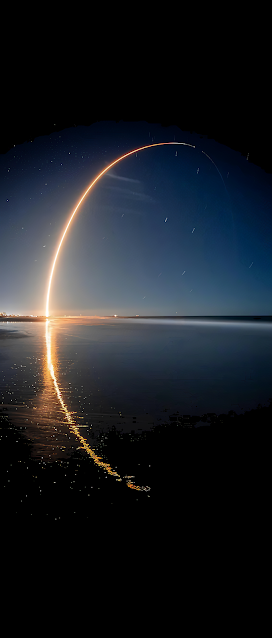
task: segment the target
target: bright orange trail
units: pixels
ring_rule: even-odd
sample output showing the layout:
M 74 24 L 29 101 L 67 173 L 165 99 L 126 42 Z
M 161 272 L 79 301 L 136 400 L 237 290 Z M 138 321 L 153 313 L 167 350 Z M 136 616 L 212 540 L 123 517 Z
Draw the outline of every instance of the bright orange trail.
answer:
M 154 146 L 174 144 L 177 145 L 183 145 L 195 148 L 195 146 L 186 143 L 178 142 L 172 141 L 174 142 L 165 142 L 153 144 L 141 147 L 133 150 L 118 158 L 113 162 L 106 167 L 92 182 L 88 187 L 78 202 L 75 208 L 68 221 L 60 240 L 53 262 L 50 274 L 48 286 L 46 305 L 46 317 L 49 317 L 49 302 L 51 285 L 55 267 L 58 256 L 65 237 L 71 223 L 73 219 L 80 207 L 83 201 L 89 192 L 98 180 L 110 169 L 116 164 L 130 155 Z

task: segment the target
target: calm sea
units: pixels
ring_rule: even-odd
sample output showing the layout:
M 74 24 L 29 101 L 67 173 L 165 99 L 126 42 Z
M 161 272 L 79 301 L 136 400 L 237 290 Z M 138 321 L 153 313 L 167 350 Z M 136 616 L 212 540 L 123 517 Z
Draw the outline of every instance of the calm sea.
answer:
M 217 321 L 209 319 L 186 320 L 172 319 L 97 319 L 81 318 L 72 320 L 55 320 L 48 323 L 0 323 L 0 409 L 8 414 L 12 422 L 22 428 L 33 445 L 33 456 L 48 459 L 63 457 L 69 458 L 71 451 L 80 448 L 87 454 L 96 449 L 98 434 L 114 427 L 125 432 L 149 430 L 175 413 L 200 416 L 197 426 L 202 426 L 201 415 L 208 413 L 220 414 L 233 410 L 238 414 L 261 405 L 267 405 L 272 394 L 272 323 L 261 319 L 257 321 L 221 319 Z

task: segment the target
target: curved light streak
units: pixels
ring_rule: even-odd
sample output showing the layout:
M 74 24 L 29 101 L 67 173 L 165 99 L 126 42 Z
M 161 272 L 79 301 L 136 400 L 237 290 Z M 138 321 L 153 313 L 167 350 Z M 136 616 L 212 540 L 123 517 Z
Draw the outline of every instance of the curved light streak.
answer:
M 105 463 L 101 457 L 97 456 L 82 435 L 80 434 L 79 429 L 73 417 L 73 413 L 69 411 L 63 399 L 56 377 L 51 355 L 51 336 L 48 329 L 50 321 L 46 320 L 46 327 L 47 364 L 59 400 L 66 417 L 68 424 L 75 435 L 80 442 L 82 446 L 97 465 L 107 471 L 109 475 L 115 476 L 118 481 L 123 481 L 118 473 L 112 469 L 109 463 Z M 70 217 L 62 235 L 53 262 L 49 279 L 46 303 L 46 317 L 49 318 L 49 302 L 51 286 L 56 263 L 63 242 L 70 225 L 85 198 L 97 181 L 109 170 L 116 164 L 131 155 L 145 149 L 161 145 L 184 145 L 195 149 L 195 145 L 174 141 L 172 142 L 165 142 L 148 145 L 135 149 L 118 158 L 104 169 L 91 183 L 83 194 Z M 138 491 L 150 491 L 149 487 L 141 487 L 134 484 L 132 480 L 133 476 L 124 476 L 127 486 Z M 204 151 L 202 151 L 214 165 L 218 172 L 224 184 L 225 188 L 228 194 L 222 175 L 214 162 Z
M 59 400 L 70 428 L 80 442 L 82 446 L 97 465 L 101 467 L 111 475 L 116 477 L 117 481 L 123 481 L 118 473 L 112 469 L 109 463 L 105 463 L 99 456 L 98 457 L 81 434 L 77 425 L 73 417 L 73 413 L 69 411 L 63 399 L 56 377 L 52 361 L 51 350 L 51 336 L 49 330 L 49 322 L 47 319 L 46 327 L 47 365 Z M 130 155 L 154 146 L 175 144 L 176 145 L 184 145 L 194 148 L 196 147 L 190 144 L 172 141 L 174 142 L 165 142 L 148 145 L 135 149 L 118 158 L 104 169 L 91 183 L 81 197 L 76 206 L 67 223 L 58 246 L 53 262 L 49 279 L 46 303 L 46 317 L 49 318 L 49 302 L 51 286 L 56 263 L 60 250 L 67 232 L 73 219 L 85 198 L 97 181 L 109 170 L 116 164 Z M 125 476 L 127 486 L 138 491 L 149 491 L 150 487 L 138 486 L 131 480 L 133 476 Z
M 217 166 L 210 156 L 205 152 L 202 149 L 202 153 L 205 154 L 208 159 L 212 162 L 219 174 L 223 183 L 228 196 L 229 198 L 229 194 L 227 189 L 223 178 L 222 175 Z
M 102 171 L 99 174 L 92 182 L 88 187 L 78 202 L 73 212 L 70 217 L 63 233 L 56 252 L 50 274 L 47 294 L 46 307 L 46 311 L 45 316 L 49 318 L 49 302 L 51 286 L 52 280 L 57 259 L 63 242 L 70 225 L 74 217 L 78 211 L 82 203 L 87 195 L 98 180 L 109 170 L 116 164 L 130 155 L 154 146 L 175 144 L 176 145 L 183 145 L 195 148 L 193 145 L 174 141 L 175 142 L 165 142 L 153 144 L 141 147 L 133 150 L 127 153 L 120 157 L 110 164 Z

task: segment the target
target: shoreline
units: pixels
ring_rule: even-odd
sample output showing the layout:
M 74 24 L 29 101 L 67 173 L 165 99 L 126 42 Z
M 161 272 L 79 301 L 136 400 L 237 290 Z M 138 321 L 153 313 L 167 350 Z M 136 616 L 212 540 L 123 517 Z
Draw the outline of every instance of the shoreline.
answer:
M 1 448 L 0 452 L 2 476 L 1 481 L 2 514 L 9 523 L 39 521 L 51 523 L 62 521 L 93 525 L 94 517 L 108 515 L 115 512 L 122 516 L 124 511 L 135 512 L 139 515 L 147 516 L 156 512 L 174 512 L 181 502 L 190 509 L 192 500 L 198 508 L 204 500 L 213 507 L 218 507 L 218 497 L 231 499 L 232 506 L 241 507 L 241 499 L 250 503 L 257 484 L 261 488 L 262 466 L 265 461 L 264 450 L 270 429 L 272 406 L 271 401 L 269 407 L 259 406 L 243 415 L 223 414 L 216 418 L 206 414 L 206 427 L 195 428 L 191 419 L 190 428 L 178 420 L 165 422 L 151 431 L 131 435 L 115 431 L 114 427 L 100 436 L 101 453 L 109 462 L 117 465 L 123 479 L 120 483 L 112 477 L 106 477 L 75 444 L 69 458 L 60 458 L 49 462 L 32 458 L 33 441 L 28 437 L 26 426 L 13 426 L 8 410 L 0 413 Z M 150 486 L 150 492 L 129 490 L 125 481 L 128 470 L 136 479 L 138 484 Z
M 215 320 L 219 321 L 230 320 L 247 320 L 272 321 L 272 315 L 258 315 L 260 316 L 252 315 L 225 315 L 218 316 L 216 315 L 205 316 L 167 315 L 157 315 L 153 316 L 139 315 L 128 316 L 118 315 L 107 316 L 105 315 L 101 316 L 93 315 L 78 315 L 74 316 L 52 316 L 48 317 L 44 316 L 0 316 L 0 322 L 45 322 L 48 320 L 70 320 L 79 319 L 83 320 L 88 319 L 115 319 L 113 318 L 122 319 L 161 319 L 181 320 L 179 319 L 188 320 Z
M 12 322 L 10 323 L 17 322 L 45 322 L 47 321 L 47 317 L 41 316 L 42 317 L 38 317 L 22 316 L 18 317 L 14 316 L 16 317 L 0 317 L 0 324 L 3 320 L 3 322 Z

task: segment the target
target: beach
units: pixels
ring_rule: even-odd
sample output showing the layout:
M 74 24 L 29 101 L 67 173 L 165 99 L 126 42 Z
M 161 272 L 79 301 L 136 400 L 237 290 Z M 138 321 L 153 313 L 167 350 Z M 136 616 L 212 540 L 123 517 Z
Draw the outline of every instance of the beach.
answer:
M 0 322 L 7 322 L 11 323 L 22 322 L 31 322 L 29 323 L 37 322 L 44 322 L 48 319 L 44 316 L 36 316 L 38 317 L 32 316 L 34 317 L 26 316 L 4 316 L 0 315 Z
M 160 429 L 132 440 L 129 436 L 121 436 L 113 430 L 102 443 L 101 448 L 109 459 L 113 458 L 123 472 L 136 472 L 144 484 L 149 484 L 151 492 L 141 492 L 128 489 L 126 483 L 112 480 L 102 471 L 98 471 L 80 451 L 75 451 L 68 459 L 47 463 L 33 459 L 31 455 L 31 442 L 24 437 L 25 431 L 12 425 L 5 413 L 0 413 L 1 450 L 1 512 L 7 526 L 22 522 L 28 525 L 35 521 L 54 525 L 61 521 L 74 525 L 81 523 L 93 525 L 94 520 L 118 516 L 122 519 L 129 514 L 138 517 L 146 523 L 159 514 L 169 517 L 169 524 L 180 515 L 181 508 L 184 515 L 192 511 L 200 517 L 202 512 L 205 517 L 223 507 L 227 510 L 232 502 L 232 514 L 236 507 L 238 516 L 251 503 L 258 484 L 263 481 L 263 495 L 265 491 L 265 450 L 272 413 L 271 409 L 263 408 L 246 419 L 242 417 L 239 423 L 228 417 L 220 430 L 214 426 L 196 429 L 179 428 L 177 424 Z M 139 459 L 141 464 L 139 474 Z
M 43 326 L 13 328 L 1 326 L 0 369 L 2 373 L 0 408 L 1 446 L 1 499 L 4 515 L 8 521 L 84 521 L 87 525 L 96 516 L 130 513 L 147 517 L 163 512 L 173 516 L 182 508 L 189 509 L 194 502 L 201 509 L 204 502 L 211 507 L 219 492 L 224 501 L 230 490 L 235 501 L 240 491 L 240 483 L 246 479 L 246 492 L 251 484 L 264 453 L 262 449 L 268 436 L 272 407 L 263 404 L 237 414 L 234 409 L 226 413 L 210 410 L 200 415 L 186 410 L 168 405 L 160 413 L 160 422 L 154 423 L 153 413 L 144 416 L 141 403 L 154 394 L 140 395 L 148 382 L 148 377 L 138 378 L 147 344 L 151 344 L 148 327 L 136 335 L 136 342 L 131 342 L 131 332 L 112 328 L 109 323 L 97 323 L 93 326 L 62 324 L 53 330 L 50 350 L 55 372 L 55 385 L 46 363 L 45 338 Z M 159 331 L 158 337 L 162 346 L 166 337 L 174 340 L 174 350 L 177 351 L 176 333 Z M 133 413 L 120 409 L 131 404 L 137 386 L 140 400 Z M 134 384 L 124 385 L 124 380 L 131 373 Z M 125 396 L 119 398 L 119 382 Z M 258 351 L 265 334 L 261 333 Z M 250 377 L 246 383 L 253 389 Z M 163 359 L 163 370 L 168 359 Z M 208 333 L 204 332 L 205 344 Z M 115 382 L 111 391 L 112 377 Z

